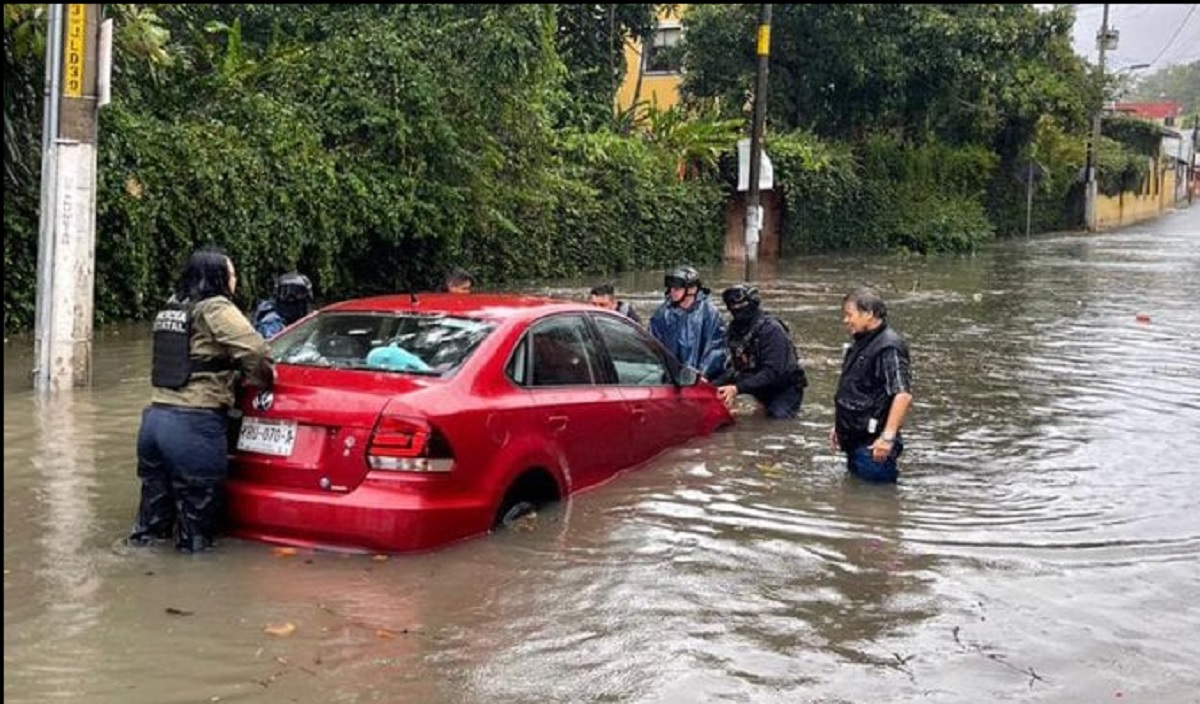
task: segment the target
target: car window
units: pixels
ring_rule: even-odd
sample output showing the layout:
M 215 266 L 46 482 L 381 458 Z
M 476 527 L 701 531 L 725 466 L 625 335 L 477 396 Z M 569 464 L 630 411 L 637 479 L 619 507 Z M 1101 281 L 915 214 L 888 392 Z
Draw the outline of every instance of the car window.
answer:
M 594 318 L 601 338 L 615 367 L 618 383 L 622 385 L 653 386 L 663 385 L 671 383 L 671 374 L 662 356 L 648 337 L 632 326 L 621 321 L 612 319 L 606 316 L 595 316 Z
M 490 323 L 468 318 L 440 315 L 404 313 L 322 312 L 271 340 L 272 357 L 277 361 L 289 364 L 408 372 L 439 375 L 459 367 L 494 327 Z
M 559 315 L 540 322 L 531 329 L 517 349 L 509 365 L 509 375 L 519 384 L 538 387 L 576 385 L 594 385 L 600 377 L 598 357 L 583 317 L 576 315 Z

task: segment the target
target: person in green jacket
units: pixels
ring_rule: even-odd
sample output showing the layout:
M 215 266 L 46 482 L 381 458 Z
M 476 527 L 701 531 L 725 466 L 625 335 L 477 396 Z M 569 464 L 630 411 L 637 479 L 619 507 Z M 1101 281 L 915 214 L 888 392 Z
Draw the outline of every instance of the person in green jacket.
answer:
M 218 248 L 204 248 L 190 255 L 173 295 L 154 320 L 150 405 L 144 409 L 137 440 L 137 473 L 142 485 L 137 520 L 126 541 L 132 545 L 145 545 L 174 538 L 176 549 L 189 554 L 212 547 L 224 506 L 223 490 L 228 468 L 228 412 L 235 402 L 235 386 L 239 373 L 268 388 L 274 379 L 266 342 L 231 299 L 238 284 L 236 270 L 230 258 Z

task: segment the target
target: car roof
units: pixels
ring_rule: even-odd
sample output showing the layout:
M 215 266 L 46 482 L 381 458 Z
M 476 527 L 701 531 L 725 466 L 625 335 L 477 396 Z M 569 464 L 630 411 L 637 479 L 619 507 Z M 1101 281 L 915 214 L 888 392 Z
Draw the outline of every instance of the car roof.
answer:
M 582 302 L 521 294 L 485 293 L 404 293 L 352 299 L 324 306 L 321 312 L 408 312 L 426 314 L 447 314 L 489 320 L 514 319 L 533 317 L 548 312 L 589 310 L 600 310 Z

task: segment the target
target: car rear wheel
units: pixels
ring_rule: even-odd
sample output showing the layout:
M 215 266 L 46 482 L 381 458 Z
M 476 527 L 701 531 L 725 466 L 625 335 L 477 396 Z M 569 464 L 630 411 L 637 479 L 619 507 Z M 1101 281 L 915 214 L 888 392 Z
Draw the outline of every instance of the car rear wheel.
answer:
M 493 527 L 497 529 L 508 528 L 520 519 L 555 501 L 560 498 L 557 484 L 547 471 L 535 468 L 523 474 L 507 491 L 494 520 Z
M 514 523 L 525 516 L 535 512 L 538 508 L 535 504 L 529 501 L 517 501 L 507 508 L 507 510 L 502 510 L 501 516 L 497 522 L 497 527 L 503 529 L 511 528 Z

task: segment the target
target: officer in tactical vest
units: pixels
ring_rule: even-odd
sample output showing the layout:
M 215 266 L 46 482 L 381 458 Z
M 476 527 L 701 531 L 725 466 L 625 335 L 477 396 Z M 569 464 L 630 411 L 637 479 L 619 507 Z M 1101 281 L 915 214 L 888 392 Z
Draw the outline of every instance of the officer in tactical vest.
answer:
M 839 448 L 847 455 L 847 469 L 854 475 L 870 481 L 895 482 L 898 477 L 897 459 L 905 448 L 900 431 L 913 399 L 908 343 L 887 323 L 887 307 L 877 291 L 864 287 L 847 294 L 843 299 L 842 320 L 853 340 L 846 350 L 835 398 L 835 425 L 829 434 L 830 445 Z
M 738 394 L 750 394 L 765 407 L 768 418 L 794 418 L 799 413 L 807 383 L 806 376 L 786 325 L 776 317 L 762 310 L 758 289 L 745 284 L 739 284 L 726 289 L 721 296 L 732 317 L 727 336 L 728 361 L 725 373 L 715 381 L 721 399 L 729 405 Z
M 267 387 L 274 380 L 266 342 L 231 300 L 237 281 L 234 264 L 220 249 L 197 250 L 188 260 L 172 299 L 156 316 L 153 329 L 152 384 L 151 403 L 144 411 L 137 441 L 137 473 L 142 485 L 137 520 L 126 542 L 134 546 L 173 538 L 178 551 L 190 553 L 210 548 L 219 526 L 223 505 L 223 487 L 228 467 L 227 413 L 235 401 L 234 386 L 238 372 Z

